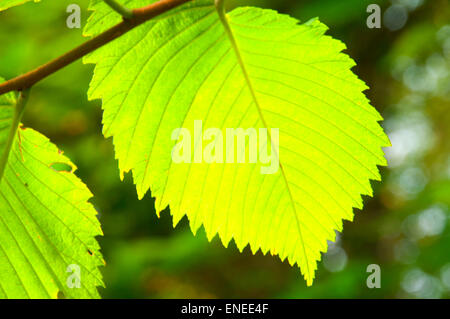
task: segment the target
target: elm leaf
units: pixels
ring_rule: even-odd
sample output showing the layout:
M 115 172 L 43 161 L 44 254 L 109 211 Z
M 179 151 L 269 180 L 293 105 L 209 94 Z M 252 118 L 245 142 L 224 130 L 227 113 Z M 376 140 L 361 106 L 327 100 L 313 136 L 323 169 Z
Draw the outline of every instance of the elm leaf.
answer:
M 18 128 L 18 120 L 16 108 L 18 104 L 13 93 L 0 96 L 0 162 L 4 163 L 0 183 L 0 298 L 56 298 L 60 296 L 67 298 L 100 298 L 96 287 L 104 285 L 98 267 L 105 264 L 95 237 L 102 234 L 96 211 L 88 201 L 93 196 L 87 188 L 74 174 L 76 168 L 62 152 L 44 136 L 31 129 Z M 60 169 L 61 165 L 72 168 L 69 171 Z
M 218 233 L 225 247 L 233 238 L 241 252 L 248 244 L 253 252 L 270 253 L 299 266 L 308 286 L 312 284 L 318 260 L 327 249 L 327 240 L 335 240 L 335 230 L 342 231 L 343 220 L 353 220 L 353 207 L 361 209 L 363 205 L 361 195 L 372 195 L 370 180 L 381 180 L 377 165 L 387 165 L 382 148 L 391 145 L 379 123 L 383 119 L 362 93 L 368 88 L 351 70 L 356 63 L 341 51 L 347 47 L 341 42 L 325 35 L 327 27 L 316 19 L 300 24 L 298 20 L 274 11 L 251 7 L 241 7 L 225 14 L 221 10 L 222 1 L 202 0 L 194 0 L 134 29 L 122 37 L 85 57 L 84 62 L 96 64 L 88 95 L 90 99 L 103 99 L 103 136 L 112 137 L 121 175 L 131 171 L 140 199 L 150 190 L 156 199 L 157 214 L 169 205 L 175 226 L 186 214 L 194 233 L 203 225 L 210 240 Z M 179 127 L 193 133 L 196 121 L 203 121 L 203 130 L 217 128 L 224 132 L 228 128 L 279 129 L 279 166 L 274 174 L 261 174 L 262 163 L 174 163 L 171 153 L 179 141 L 171 138 Z M 91 4 L 92 14 L 83 34 L 92 37 L 121 19 L 109 11 L 103 3 L 94 0 Z M 122 2 L 129 7 L 139 7 L 149 1 L 131 0 Z M 267 146 L 276 151 L 274 138 L 271 133 Z
M 40 0 L 0 0 L 0 11 L 3 11 L 9 8 L 23 4 L 27 2 L 33 1 L 36 2 L 40 2 Z

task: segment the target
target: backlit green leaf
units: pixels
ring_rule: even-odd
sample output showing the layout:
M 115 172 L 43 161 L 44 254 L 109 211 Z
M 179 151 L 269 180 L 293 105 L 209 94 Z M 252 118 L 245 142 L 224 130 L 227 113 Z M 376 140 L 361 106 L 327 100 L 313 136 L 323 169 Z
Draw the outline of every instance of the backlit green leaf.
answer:
M 2 11 L 14 6 L 17 6 L 27 2 L 33 1 L 36 2 L 40 2 L 40 0 L 0 0 L 0 11 Z
M 84 184 L 74 175 L 75 167 L 47 138 L 32 129 L 15 128 L 13 142 L 9 154 L 3 152 L 2 158 L 7 158 L 3 177 L 0 182 L 0 298 L 55 298 L 63 296 L 67 298 L 99 298 L 96 286 L 104 285 L 98 267 L 104 263 L 95 237 L 102 234 L 99 222 L 96 217 L 96 211 L 88 201 L 92 196 Z M 0 129 L 1 142 L 8 139 L 16 102 L 12 93 L 0 97 L 0 117 L 3 123 L 9 123 L 9 126 L 1 124 Z M 2 143 L 4 151 L 9 149 Z M 78 289 L 76 277 L 80 279 Z M 69 171 L 61 168 L 70 167 Z
M 390 145 L 378 122 L 383 119 L 362 93 L 368 87 L 350 71 L 356 63 L 340 51 L 346 49 L 343 43 L 323 34 L 328 28 L 316 19 L 300 25 L 296 19 L 270 10 L 248 7 L 235 9 L 222 18 L 211 0 L 196 0 L 139 27 L 85 58 L 84 63 L 96 63 L 94 76 L 90 85 L 89 99 L 103 99 L 103 134 L 113 139 L 121 173 L 132 171 L 140 199 L 151 189 L 158 213 L 169 205 L 175 224 L 186 214 L 194 234 L 203 224 L 209 239 L 218 234 L 226 247 L 233 238 L 241 251 L 248 243 L 253 251 L 270 252 L 299 265 L 308 285 L 312 284 L 318 260 L 327 249 L 327 240 L 335 240 L 335 230 L 342 231 L 342 219 L 353 220 L 352 207 L 363 208 L 361 195 L 373 195 L 369 179 L 380 180 L 377 165 L 387 165 L 381 147 Z M 177 141 L 171 138 L 175 128 L 185 128 L 193 133 L 195 120 L 203 120 L 203 130 L 210 128 L 270 128 L 279 129 L 279 166 L 274 174 L 261 174 L 262 163 L 191 163 L 173 163 L 171 153 Z M 94 1 L 91 7 L 94 11 L 85 30 L 85 35 L 94 35 L 121 20 L 115 13 L 108 13 L 106 5 Z M 129 7 L 139 7 L 149 1 L 123 1 Z

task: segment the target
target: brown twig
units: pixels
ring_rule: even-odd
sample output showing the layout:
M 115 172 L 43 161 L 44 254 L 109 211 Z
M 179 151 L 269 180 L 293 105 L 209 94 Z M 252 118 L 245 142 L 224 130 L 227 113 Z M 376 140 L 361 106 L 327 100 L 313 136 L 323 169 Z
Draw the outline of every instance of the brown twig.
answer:
M 147 21 L 176 7 L 191 0 L 162 0 L 144 7 L 132 10 L 134 16 L 130 19 L 126 19 L 114 26 L 77 47 L 53 60 L 35 69 L 15 78 L 9 80 L 0 84 L 0 95 L 4 94 L 11 91 L 21 91 L 30 88 L 35 84 L 43 79 L 90 53 L 119 37 L 138 26 Z

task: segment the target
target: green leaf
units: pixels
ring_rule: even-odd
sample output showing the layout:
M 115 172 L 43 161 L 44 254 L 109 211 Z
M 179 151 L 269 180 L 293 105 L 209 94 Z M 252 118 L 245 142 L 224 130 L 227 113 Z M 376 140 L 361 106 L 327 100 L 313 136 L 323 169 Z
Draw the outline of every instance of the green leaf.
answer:
M 233 238 L 241 251 L 249 244 L 252 251 L 270 252 L 299 266 L 308 284 L 312 284 L 318 260 L 327 249 L 327 240 L 335 240 L 335 230 L 342 231 L 342 219 L 353 220 L 352 207 L 363 208 L 361 195 L 373 195 L 369 179 L 380 180 L 377 165 L 387 165 L 381 147 L 389 146 L 389 142 L 378 122 L 383 119 L 362 93 L 368 87 L 351 72 L 355 62 L 341 52 L 346 45 L 323 34 L 328 28 L 315 19 L 300 25 L 296 19 L 270 10 L 248 7 L 236 9 L 224 16 L 214 6 L 213 1 L 197 0 L 183 6 L 139 27 L 85 58 L 83 62 L 97 64 L 88 94 L 90 99 L 102 98 L 104 113 L 103 120 L 105 137 L 113 137 L 121 174 L 132 171 L 140 199 L 150 188 L 155 199 L 158 213 L 169 205 L 175 226 L 186 213 L 194 234 L 203 224 L 210 240 L 218 233 L 225 247 Z M 175 128 L 187 128 L 192 133 L 195 120 L 203 120 L 203 128 L 279 128 L 279 168 L 276 174 L 260 174 L 262 164 L 174 163 L 170 154 L 177 141 L 170 139 Z M 121 19 L 108 11 L 104 4 L 95 2 L 90 6 L 94 11 L 85 29 L 85 35 L 94 35 Z M 127 7 L 139 7 L 144 1 L 126 1 Z
M 103 284 L 98 267 L 104 264 L 95 236 L 103 235 L 94 208 L 88 201 L 92 196 L 84 184 L 74 175 L 75 167 L 47 138 L 33 130 L 14 127 L 13 133 L 12 148 L 2 147 L 11 152 L 1 155 L 7 159 L 3 177 L 0 182 L 0 298 L 56 298 L 62 295 L 67 298 L 95 298 L 99 297 L 96 287 Z M 8 94 L 0 97 L 0 117 L 2 121 L 0 135 L 4 142 L 6 131 L 10 131 L 15 105 L 14 94 Z M 67 281 L 73 282 L 71 275 L 76 274 L 78 269 L 80 277 L 80 288 L 70 288 Z M 71 171 L 61 171 L 60 166 L 71 167 Z M 3 123 L 11 123 L 7 130 Z
M 14 6 L 17 6 L 34 0 L 32 0 L 0 0 L 0 11 L 2 11 Z M 40 2 L 40 0 L 35 0 L 33 1 L 35 2 Z

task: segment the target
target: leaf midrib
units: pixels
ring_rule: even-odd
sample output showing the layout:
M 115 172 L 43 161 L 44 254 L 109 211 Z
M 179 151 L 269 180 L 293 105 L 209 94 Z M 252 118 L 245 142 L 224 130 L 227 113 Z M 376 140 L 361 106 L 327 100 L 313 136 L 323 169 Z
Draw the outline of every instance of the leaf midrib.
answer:
M 253 99 L 263 126 L 267 129 L 269 138 L 273 147 L 273 142 L 271 133 L 263 114 L 251 80 L 240 52 L 240 50 L 228 21 L 224 6 L 224 0 L 216 0 L 216 8 L 220 19 L 223 25 L 237 59 L 243 73 L 244 77 Z M 301 242 L 308 278 L 310 273 L 307 255 L 303 238 L 300 221 L 298 217 L 295 201 L 292 194 L 287 177 L 277 151 L 272 147 L 272 151 L 275 153 L 279 160 L 279 167 L 288 192 L 293 212 Z

